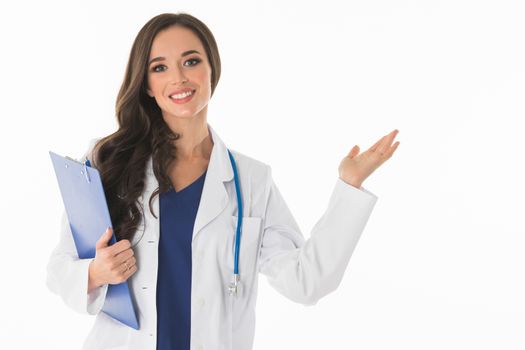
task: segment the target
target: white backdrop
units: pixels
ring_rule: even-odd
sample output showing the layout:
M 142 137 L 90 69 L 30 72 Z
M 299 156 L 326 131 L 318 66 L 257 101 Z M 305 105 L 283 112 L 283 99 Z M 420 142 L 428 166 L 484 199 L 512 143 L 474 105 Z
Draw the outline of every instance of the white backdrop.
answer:
M 254 349 L 525 349 L 524 214 L 525 178 L 523 130 L 525 79 L 525 3 L 517 0 L 379 1 L 353 2 L 331 1 L 153 1 L 132 3 L 128 1 L 23 1 L 0 5 L 2 99 L 1 136 L 2 227 L 0 349 L 79 349 L 95 318 L 75 313 L 45 287 L 46 262 L 58 239 L 62 203 L 48 151 L 80 157 L 91 139 L 112 133 L 116 128 L 114 106 L 132 42 L 140 27 L 159 13 L 186 11 L 208 24 L 218 43 L 223 66 L 221 79 L 209 106 L 208 120 L 228 146 L 271 165 L 275 180 L 306 237 L 323 212 L 336 179 L 339 162 L 356 143 L 364 150 L 385 134 L 397 127 L 401 143 L 393 157 L 362 184 L 379 198 L 339 288 L 311 308 L 292 303 L 270 287 L 262 275 L 260 279 Z

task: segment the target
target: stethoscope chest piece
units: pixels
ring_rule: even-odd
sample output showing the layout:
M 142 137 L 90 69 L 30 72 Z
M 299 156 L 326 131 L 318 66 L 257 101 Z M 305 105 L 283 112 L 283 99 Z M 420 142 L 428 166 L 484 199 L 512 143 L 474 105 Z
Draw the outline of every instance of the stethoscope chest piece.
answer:
M 240 286 L 241 288 L 240 281 L 240 275 L 238 274 L 234 274 L 233 281 L 229 284 L 228 289 L 229 294 L 230 296 L 234 296 L 236 297 L 240 291 Z

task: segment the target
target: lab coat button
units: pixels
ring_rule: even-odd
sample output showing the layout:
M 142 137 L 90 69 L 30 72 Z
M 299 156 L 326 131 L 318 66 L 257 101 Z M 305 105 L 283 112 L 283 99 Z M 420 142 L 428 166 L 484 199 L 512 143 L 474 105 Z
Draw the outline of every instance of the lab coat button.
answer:
M 199 350 L 203 350 L 203 346 L 202 345 L 198 345 L 196 349 Z
M 199 298 L 198 302 L 199 306 L 202 306 L 200 307 L 204 306 L 205 302 L 204 298 Z

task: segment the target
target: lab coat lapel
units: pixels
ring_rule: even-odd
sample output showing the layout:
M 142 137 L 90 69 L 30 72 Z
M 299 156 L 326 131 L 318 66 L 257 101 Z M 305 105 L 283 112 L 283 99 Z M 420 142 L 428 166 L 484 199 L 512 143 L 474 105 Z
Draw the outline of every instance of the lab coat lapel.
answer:
M 213 146 L 204 183 L 198 210 L 194 225 L 192 241 L 206 225 L 217 217 L 228 205 L 228 194 L 224 182 L 233 181 L 233 172 L 226 146 L 211 126 L 208 123 L 208 128 L 212 138 Z M 153 171 L 151 155 L 147 167 L 146 196 L 147 204 L 152 193 L 159 185 Z M 155 237 L 160 233 L 160 221 L 159 200 L 157 194 L 152 203 L 153 212 L 158 213 L 157 218 L 151 216 L 149 219 L 156 221 L 155 228 L 156 228 Z
M 214 144 L 210 158 L 197 214 L 194 225 L 193 236 L 194 241 L 196 237 L 206 225 L 218 216 L 228 205 L 228 194 L 224 182 L 233 180 L 233 172 L 226 146 L 211 126 L 208 123 L 208 128 Z

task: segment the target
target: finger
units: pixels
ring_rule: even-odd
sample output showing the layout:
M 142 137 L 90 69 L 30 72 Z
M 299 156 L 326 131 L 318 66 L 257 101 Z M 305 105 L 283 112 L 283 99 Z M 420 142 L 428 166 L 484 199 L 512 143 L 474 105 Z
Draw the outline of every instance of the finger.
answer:
M 134 251 L 130 248 L 118 253 L 115 257 L 115 262 L 118 264 L 120 264 L 134 256 Z
M 108 227 L 105 232 L 104 232 L 96 243 L 96 250 L 101 249 L 108 246 L 108 244 L 112 236 L 113 232 L 111 228 L 109 227 Z
M 138 270 L 138 267 L 135 265 L 131 266 L 130 267 L 130 268 L 123 273 L 123 279 L 124 281 L 128 279 L 128 278 Z
M 391 157 L 399 145 L 400 143 L 400 141 L 397 141 L 390 149 L 386 154 L 386 157 L 389 158 Z
M 378 149 L 387 137 L 397 130 L 396 128 L 395 130 L 388 134 L 384 136 L 373 145 L 369 150 L 373 152 L 374 152 Z
M 125 276 L 128 272 L 131 267 L 129 263 L 125 262 L 119 265 L 119 267 L 120 275 Z
M 130 270 L 133 268 L 128 265 L 127 267 L 126 264 L 121 264 L 123 265 L 119 265 L 117 275 L 115 276 L 116 280 L 115 281 L 117 284 L 126 281 L 130 274 Z
M 133 267 L 131 266 L 135 265 L 136 261 L 135 257 L 132 257 L 122 262 L 121 265 L 123 264 L 124 266 L 127 265 L 129 267 Z
M 398 133 L 399 132 L 396 128 L 394 131 L 385 136 L 385 138 L 378 147 L 377 150 L 381 155 L 385 155 L 388 151 L 395 137 Z
M 382 138 L 377 141 L 374 145 L 369 148 L 369 151 L 375 152 L 377 148 L 384 139 L 387 136 L 383 136 Z
M 351 150 L 348 155 L 348 156 L 350 159 L 354 157 L 358 154 L 360 149 L 358 145 L 355 145 Z
M 131 248 L 131 244 L 129 240 L 125 239 L 122 239 L 108 248 L 109 251 L 108 251 L 111 256 L 114 256 L 118 254 L 127 249 Z
M 128 269 L 132 268 L 136 263 L 136 259 L 133 257 L 131 257 L 131 258 L 117 265 L 118 266 L 118 270 L 121 271 L 121 274 L 125 273 Z

